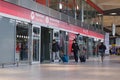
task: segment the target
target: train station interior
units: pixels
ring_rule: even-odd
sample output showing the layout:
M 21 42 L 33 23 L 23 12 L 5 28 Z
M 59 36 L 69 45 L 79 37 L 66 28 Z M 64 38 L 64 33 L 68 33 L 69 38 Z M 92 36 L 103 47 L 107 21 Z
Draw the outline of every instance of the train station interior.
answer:
M 120 0 L 0 0 L 0 80 L 115 80 L 113 79 L 119 80 L 120 75 L 119 70 L 120 72 L 120 25 L 119 20 L 120 22 Z

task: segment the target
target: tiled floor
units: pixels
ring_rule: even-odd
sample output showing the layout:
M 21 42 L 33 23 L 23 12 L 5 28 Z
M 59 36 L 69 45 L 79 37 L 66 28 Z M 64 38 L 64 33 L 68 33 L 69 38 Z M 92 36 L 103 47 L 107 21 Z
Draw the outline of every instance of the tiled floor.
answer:
M 110 57 L 106 57 L 104 63 L 102 63 L 97 59 L 99 58 L 91 58 L 85 63 L 77 63 L 77 64 L 72 61 L 71 61 L 67 64 L 59 63 L 61 64 L 56 63 L 48 64 L 35 64 L 31 66 L 29 65 L 24 65 L 17 67 L 10 67 L 0 68 L 0 80 L 120 80 L 120 56 L 108 56 Z

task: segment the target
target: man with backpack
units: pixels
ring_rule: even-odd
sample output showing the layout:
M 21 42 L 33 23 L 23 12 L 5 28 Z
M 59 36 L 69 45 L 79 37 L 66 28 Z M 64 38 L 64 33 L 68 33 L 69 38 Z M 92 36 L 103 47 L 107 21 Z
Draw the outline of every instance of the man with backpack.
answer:
M 52 50 L 52 62 L 54 62 L 56 57 L 56 55 L 60 62 L 60 58 L 59 53 L 60 48 L 57 41 L 54 39 L 53 38 Z

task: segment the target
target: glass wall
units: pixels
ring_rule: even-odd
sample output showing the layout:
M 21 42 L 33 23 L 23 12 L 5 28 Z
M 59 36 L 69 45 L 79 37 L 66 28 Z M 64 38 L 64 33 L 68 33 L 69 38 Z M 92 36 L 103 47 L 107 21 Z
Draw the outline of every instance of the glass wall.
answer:
M 80 10 L 81 4 L 81 0 L 49 0 L 49 7 L 56 10 L 66 14 L 72 17 L 76 18 L 80 18 L 80 12 L 81 8 Z
M 88 29 L 91 29 L 95 31 L 100 32 L 102 31 L 102 17 L 104 17 L 100 14 L 99 14 L 97 10 L 91 6 L 84 0 L 44 0 L 42 1 L 46 1 L 46 6 L 47 6 L 55 10 L 65 14 L 69 15 L 69 16 L 74 18 L 80 20 L 81 23 L 82 21 L 81 26 L 86 28 Z
M 89 28 L 90 27 L 92 27 L 94 28 L 91 28 L 92 29 L 98 31 L 96 32 L 100 31 L 99 32 L 101 31 L 102 23 L 102 18 L 103 16 L 102 15 L 98 13 L 99 12 L 87 3 L 86 3 L 84 0 L 82 4 L 85 4 L 83 5 L 84 9 L 83 7 L 84 14 L 80 16 L 83 16 L 84 21 L 83 19 L 85 25 L 86 24 L 87 24 L 89 27 L 88 27 L 90 30 L 90 28 Z
M 59 4 L 58 4 L 60 0 L 50 0 L 49 5 L 49 7 L 58 11 L 59 9 Z
M 76 0 L 76 13 L 77 15 L 76 16 L 78 20 L 81 20 L 81 17 L 82 13 L 81 15 L 82 7 L 81 9 L 82 5 L 82 0 Z

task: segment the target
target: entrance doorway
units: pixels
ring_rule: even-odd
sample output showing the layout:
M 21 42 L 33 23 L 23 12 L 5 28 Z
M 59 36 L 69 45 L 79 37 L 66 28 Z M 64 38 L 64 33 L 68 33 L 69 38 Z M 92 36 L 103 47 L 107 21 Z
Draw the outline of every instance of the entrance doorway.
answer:
M 50 62 L 50 60 L 51 58 L 50 59 L 52 48 L 52 44 L 53 34 L 53 30 L 49 28 L 41 27 L 41 62 Z

